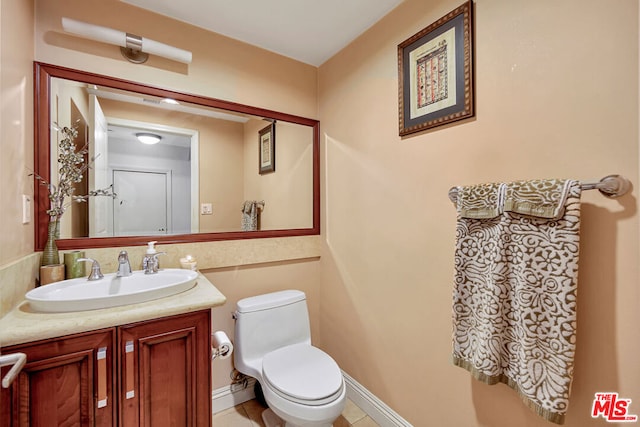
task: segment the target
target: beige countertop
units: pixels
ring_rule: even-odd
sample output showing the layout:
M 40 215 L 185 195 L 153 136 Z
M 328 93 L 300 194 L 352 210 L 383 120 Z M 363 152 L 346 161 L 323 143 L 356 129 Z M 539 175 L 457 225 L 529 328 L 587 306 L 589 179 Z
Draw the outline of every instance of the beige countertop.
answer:
M 210 282 L 200 273 L 196 285 L 190 289 L 175 295 L 146 302 L 103 309 L 61 313 L 45 313 L 33 311 L 27 301 L 23 301 L 6 315 L 0 319 L 0 343 L 2 347 L 109 327 L 116 326 L 178 314 L 197 311 L 221 305 L 226 302 L 226 297 Z

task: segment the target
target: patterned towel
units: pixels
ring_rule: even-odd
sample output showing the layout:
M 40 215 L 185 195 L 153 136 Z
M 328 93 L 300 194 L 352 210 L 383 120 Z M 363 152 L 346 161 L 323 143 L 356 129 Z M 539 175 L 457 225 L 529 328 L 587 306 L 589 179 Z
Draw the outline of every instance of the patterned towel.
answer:
M 499 183 L 489 183 L 470 186 L 465 186 L 457 187 L 457 210 L 460 216 L 466 218 L 492 218 L 496 217 L 502 213 L 503 209 L 505 189 L 505 184 Z
M 264 201 L 258 202 L 253 200 L 251 201 L 245 201 L 242 206 L 241 231 L 257 231 L 259 228 L 259 219 L 260 209 L 264 209 Z
M 534 217 L 507 211 L 495 218 L 479 219 L 458 218 L 455 260 L 456 269 L 453 302 L 453 363 L 468 370 L 475 378 L 488 384 L 505 383 L 518 392 L 524 402 L 538 414 L 549 421 L 562 424 L 567 410 L 574 365 L 580 206 L 580 184 L 576 181 L 568 181 L 566 187 L 562 217 L 556 220 Z
M 567 195 L 567 186 L 572 182 L 568 180 L 550 179 L 552 180 L 545 180 L 518 181 L 506 185 L 504 204 L 504 211 L 516 212 L 533 216 L 544 218 L 556 219 L 562 217 Z

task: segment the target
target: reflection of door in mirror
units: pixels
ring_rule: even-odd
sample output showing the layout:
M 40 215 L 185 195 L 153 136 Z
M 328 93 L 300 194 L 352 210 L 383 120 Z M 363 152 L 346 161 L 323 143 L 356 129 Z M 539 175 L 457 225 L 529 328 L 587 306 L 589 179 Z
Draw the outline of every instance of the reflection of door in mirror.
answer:
M 199 182 L 198 175 L 198 162 L 192 159 L 197 159 L 199 142 L 197 130 L 177 128 L 134 120 L 117 119 L 110 116 L 108 128 L 109 135 L 108 152 L 108 175 L 113 183 L 116 197 L 111 206 L 111 210 L 115 213 L 115 207 L 122 199 L 121 192 L 115 188 L 116 183 L 113 172 L 118 169 L 150 173 L 161 171 L 168 174 L 167 199 L 168 203 L 166 209 L 170 216 L 163 230 L 166 234 L 183 234 L 199 231 L 198 200 L 191 195 L 198 193 Z M 141 143 L 137 135 L 154 136 L 154 143 Z M 140 210 L 131 210 L 132 214 L 145 217 L 145 204 L 138 204 Z M 153 228 L 150 235 L 156 235 L 160 229 Z M 114 230 L 113 235 L 122 235 Z
M 180 133 L 180 129 L 170 129 L 177 133 L 170 133 L 166 126 L 161 130 L 155 125 L 136 121 L 109 119 L 108 170 L 116 197 L 112 200 L 113 222 L 113 236 L 134 235 L 182 234 L 197 228 L 197 221 L 194 225 L 192 212 L 195 208 L 191 195 L 194 188 L 197 188 L 197 170 L 193 166 L 192 156 L 193 148 L 197 146 L 197 133 L 191 135 Z M 155 136 L 152 144 L 139 142 L 136 135 Z
M 159 235 L 171 233 L 169 227 L 171 215 L 171 175 L 169 171 L 160 172 L 137 170 L 119 170 L 113 169 L 113 176 L 114 191 L 118 196 L 113 202 L 114 235 L 118 236 L 141 235 Z
M 108 126 L 106 118 L 99 102 L 96 96 L 90 94 L 89 99 L 89 108 L 88 113 L 90 122 L 93 124 L 93 132 L 91 132 L 89 142 L 89 153 L 93 161 L 92 167 L 89 171 L 89 185 L 92 190 L 106 188 L 110 185 L 108 175 Z M 93 197 L 88 200 L 91 215 L 89 227 L 89 236 L 94 237 L 102 237 L 112 235 L 112 216 L 108 207 L 110 206 L 109 201 L 102 197 Z

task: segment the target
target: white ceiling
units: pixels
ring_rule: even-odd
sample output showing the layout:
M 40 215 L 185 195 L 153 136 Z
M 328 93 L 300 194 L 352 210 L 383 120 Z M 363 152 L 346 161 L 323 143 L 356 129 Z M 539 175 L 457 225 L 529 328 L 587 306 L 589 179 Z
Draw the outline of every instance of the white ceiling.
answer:
M 314 66 L 319 66 L 365 31 L 404 0 L 179 0 L 121 0 L 127 3 L 263 48 Z

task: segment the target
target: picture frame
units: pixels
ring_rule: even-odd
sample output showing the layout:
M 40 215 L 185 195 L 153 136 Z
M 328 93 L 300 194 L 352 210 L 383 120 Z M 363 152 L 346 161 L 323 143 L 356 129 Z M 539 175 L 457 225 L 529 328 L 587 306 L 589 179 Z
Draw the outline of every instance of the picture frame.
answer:
M 473 1 L 469 0 L 398 45 L 399 113 L 399 135 L 404 136 L 469 118 L 474 116 L 473 21 L 472 17 Z
M 259 173 L 260 175 L 268 173 L 275 172 L 275 120 L 267 126 L 259 131 Z

